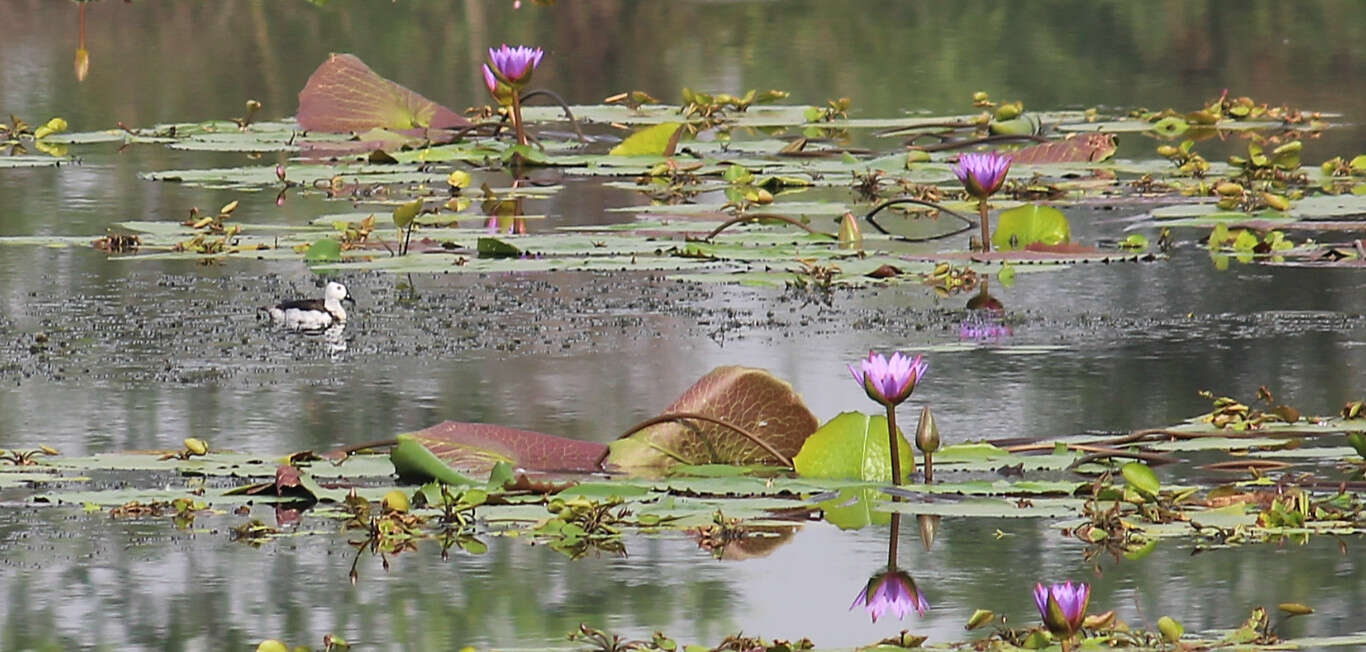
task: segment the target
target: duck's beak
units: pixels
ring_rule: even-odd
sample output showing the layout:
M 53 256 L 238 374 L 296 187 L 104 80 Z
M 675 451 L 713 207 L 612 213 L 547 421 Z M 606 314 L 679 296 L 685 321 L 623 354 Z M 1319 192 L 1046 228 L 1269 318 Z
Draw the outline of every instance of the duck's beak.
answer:
M 356 305 L 356 301 L 349 293 L 344 297 L 342 298 L 341 302 L 349 302 L 354 310 Z

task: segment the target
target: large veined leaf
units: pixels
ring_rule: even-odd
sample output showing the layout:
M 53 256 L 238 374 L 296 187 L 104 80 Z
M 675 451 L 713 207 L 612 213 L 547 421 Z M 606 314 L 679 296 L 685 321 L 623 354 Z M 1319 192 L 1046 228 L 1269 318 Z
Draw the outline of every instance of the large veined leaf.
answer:
M 1002 212 L 991 239 L 994 247 L 999 250 L 1024 248 L 1032 244 L 1056 245 L 1070 242 L 1070 226 L 1066 217 L 1060 210 L 1051 207 L 1033 204 L 1025 205 Z
M 354 55 L 333 53 L 315 70 L 299 95 L 298 123 L 304 130 L 330 132 L 364 132 L 373 128 L 396 129 L 459 127 L 470 124 L 467 120 L 453 111 L 397 83 L 380 76 Z
M 419 431 L 399 436 L 399 445 L 390 457 L 400 476 L 406 479 L 441 479 L 441 475 L 431 470 L 428 454 L 454 471 L 486 476 L 498 462 L 505 462 L 520 469 L 549 472 L 591 472 L 600 470 L 599 463 L 606 451 L 605 444 L 572 439 L 490 424 L 447 421 Z
M 722 420 L 746 430 L 790 460 L 800 449 L 819 423 L 790 384 L 761 369 L 722 365 L 700 379 L 662 413 L 667 414 L 695 413 Z M 693 419 L 661 423 L 649 426 L 611 444 L 610 463 L 618 467 L 670 467 L 680 464 L 780 464 L 769 451 L 732 429 L 709 421 Z
M 808 439 L 794 460 L 795 469 L 802 477 L 832 479 L 852 479 L 879 482 L 892 482 L 887 419 L 881 415 L 870 415 L 858 412 L 844 412 L 824 424 Z M 913 453 L 903 435 L 897 442 L 903 479 L 908 478 L 915 468 Z

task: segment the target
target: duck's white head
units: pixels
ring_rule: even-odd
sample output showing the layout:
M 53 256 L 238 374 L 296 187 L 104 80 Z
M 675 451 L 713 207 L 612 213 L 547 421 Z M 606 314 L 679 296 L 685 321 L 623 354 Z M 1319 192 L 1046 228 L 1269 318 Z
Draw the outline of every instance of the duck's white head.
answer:
M 324 303 L 328 310 L 338 316 L 340 320 L 346 320 L 346 313 L 340 304 L 344 301 L 350 301 L 354 309 L 355 302 L 344 285 L 338 282 L 333 281 L 326 284 L 324 295 Z
M 328 283 L 325 288 L 324 299 L 330 301 L 335 301 L 339 302 L 344 299 L 350 297 L 345 286 L 338 282 L 333 281 Z

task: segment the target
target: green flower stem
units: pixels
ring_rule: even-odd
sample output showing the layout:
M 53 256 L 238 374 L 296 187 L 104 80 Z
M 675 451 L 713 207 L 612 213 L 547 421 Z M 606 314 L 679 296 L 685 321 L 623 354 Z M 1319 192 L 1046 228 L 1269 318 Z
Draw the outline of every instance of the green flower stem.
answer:
M 512 94 L 511 112 L 518 145 L 527 145 L 528 141 L 526 135 L 520 110 L 521 106 L 519 94 L 515 88 Z
M 886 405 L 887 421 L 892 471 L 893 484 L 897 486 L 902 484 L 901 468 L 899 458 L 898 436 L 895 418 L 895 406 L 891 405 Z
M 988 253 L 991 249 L 991 244 L 990 227 L 988 215 L 988 207 L 987 200 L 984 198 L 979 200 L 978 209 L 981 228 L 982 250 Z

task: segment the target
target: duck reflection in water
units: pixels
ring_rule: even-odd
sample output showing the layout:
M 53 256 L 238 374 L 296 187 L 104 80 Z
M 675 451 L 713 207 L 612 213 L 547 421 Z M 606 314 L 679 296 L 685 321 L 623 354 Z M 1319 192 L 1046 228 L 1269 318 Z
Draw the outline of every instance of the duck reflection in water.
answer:
M 346 326 L 345 322 L 341 322 L 329 327 L 322 332 L 322 336 L 328 353 L 332 355 L 336 355 L 347 351 L 348 343 L 344 333 Z

